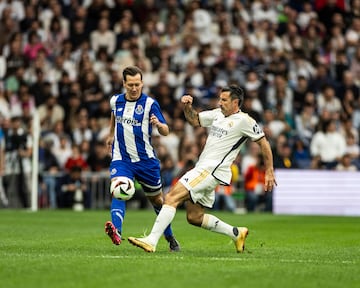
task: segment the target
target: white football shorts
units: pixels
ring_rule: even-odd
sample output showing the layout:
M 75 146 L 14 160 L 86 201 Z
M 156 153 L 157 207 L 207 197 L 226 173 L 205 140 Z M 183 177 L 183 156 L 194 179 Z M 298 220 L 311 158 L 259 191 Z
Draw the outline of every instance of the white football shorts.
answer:
M 183 175 L 179 180 L 190 192 L 191 198 L 194 203 L 198 203 L 205 207 L 212 208 L 215 200 L 215 193 L 214 188 L 220 183 L 217 179 L 212 176 L 210 172 L 202 168 L 195 167 Z

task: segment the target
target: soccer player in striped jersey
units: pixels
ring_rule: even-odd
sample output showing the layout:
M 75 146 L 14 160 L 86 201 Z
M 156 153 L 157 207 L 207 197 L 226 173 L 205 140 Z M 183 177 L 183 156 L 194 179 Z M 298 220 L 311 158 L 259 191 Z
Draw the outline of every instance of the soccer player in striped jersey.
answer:
M 256 121 L 247 114 L 243 113 L 240 109 L 244 96 L 243 90 L 236 86 L 222 88 L 219 99 L 219 108 L 198 113 L 192 106 L 193 98 L 189 95 L 185 95 L 180 99 L 184 106 L 184 113 L 187 120 L 193 126 L 209 127 L 209 134 L 203 150 L 194 168 L 185 173 L 166 195 L 164 204 L 149 235 L 143 238 L 128 237 L 128 241 L 148 252 L 155 252 L 160 235 L 175 216 L 177 206 L 185 201 L 186 205 L 187 219 L 190 224 L 215 232 L 229 236 L 234 241 L 236 252 L 243 252 L 246 238 L 248 234 L 248 228 L 229 225 L 213 215 L 205 213 L 205 208 L 210 208 L 214 205 L 215 195 L 214 189 L 218 184 L 230 185 L 231 175 L 231 166 L 242 146 L 249 139 L 259 144 L 265 161 L 265 191 L 271 191 L 276 183 L 273 166 L 273 158 L 270 145 L 266 138 L 264 133 Z
M 143 85 L 142 76 L 142 72 L 137 66 L 128 66 L 123 71 L 123 85 L 126 93 L 113 95 L 110 100 L 111 107 L 112 111 L 111 116 L 111 124 L 109 136 L 107 140 L 107 144 L 112 147 L 112 160 L 110 166 L 110 175 L 112 181 L 121 176 L 130 178 L 131 180 L 135 179 L 141 184 L 145 194 L 153 206 L 156 213 L 160 212 L 163 202 L 162 184 L 160 173 L 160 163 L 151 144 L 152 129 L 155 127 L 161 135 L 168 135 L 169 129 L 157 101 L 142 92 Z M 116 246 L 121 243 L 121 234 L 125 213 L 126 205 L 125 201 L 120 200 L 113 198 L 111 205 L 111 221 L 105 222 L 105 232 Z M 170 223 L 164 230 L 164 236 L 169 243 L 170 251 L 180 251 L 180 246 L 173 234 Z

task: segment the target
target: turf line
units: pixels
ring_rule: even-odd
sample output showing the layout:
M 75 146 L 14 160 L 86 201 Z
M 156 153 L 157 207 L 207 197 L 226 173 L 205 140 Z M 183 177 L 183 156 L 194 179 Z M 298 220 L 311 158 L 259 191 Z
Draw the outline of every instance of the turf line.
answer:
M 343 260 L 327 260 L 321 261 L 323 260 L 301 259 L 278 259 L 279 262 L 284 263 L 302 263 L 325 264 L 357 264 L 357 261 Z M 251 261 L 264 260 L 259 258 L 237 258 L 217 257 L 195 257 L 198 259 L 202 259 L 216 261 Z M 149 257 L 157 259 L 184 259 L 189 257 L 167 255 L 169 256 L 161 255 L 156 255 L 152 254 L 151 256 L 141 256 L 137 255 L 136 258 L 144 259 L 148 259 Z M 88 256 L 91 257 L 100 258 L 119 259 L 134 258 L 134 256 L 126 255 L 101 255 L 97 256 Z M 275 259 L 272 261 L 276 261 Z

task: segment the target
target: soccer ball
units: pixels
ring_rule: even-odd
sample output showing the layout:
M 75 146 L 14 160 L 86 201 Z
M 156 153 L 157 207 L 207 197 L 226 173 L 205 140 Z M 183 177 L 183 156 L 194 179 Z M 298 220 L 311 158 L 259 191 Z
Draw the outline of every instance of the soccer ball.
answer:
M 110 192 L 113 197 L 120 200 L 128 200 L 132 198 L 135 193 L 135 189 L 134 182 L 130 179 L 126 177 L 117 177 L 116 179 L 111 182 L 110 188 Z

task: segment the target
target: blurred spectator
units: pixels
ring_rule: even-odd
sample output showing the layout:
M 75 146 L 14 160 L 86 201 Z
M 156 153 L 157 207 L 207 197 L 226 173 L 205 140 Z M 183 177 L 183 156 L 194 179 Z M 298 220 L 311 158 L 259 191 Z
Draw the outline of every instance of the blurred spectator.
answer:
M 43 176 L 40 182 L 40 188 L 43 181 L 44 186 L 44 190 L 40 190 L 39 194 L 41 206 L 46 207 L 53 209 L 57 208 L 57 200 L 56 189 L 57 173 L 60 172 L 60 167 L 56 157 L 55 156 L 52 151 L 53 149 L 53 143 L 51 138 L 44 138 L 40 143 L 39 148 L 39 152 L 40 172 Z
M 319 113 L 321 114 L 323 110 L 327 110 L 331 113 L 339 115 L 341 111 L 342 107 L 339 98 L 336 97 L 335 93 L 335 89 L 330 85 L 324 85 L 317 97 L 317 105 Z
M 309 169 L 311 165 L 311 157 L 309 149 L 309 146 L 304 143 L 301 139 L 297 138 L 294 141 L 293 154 L 293 158 L 294 160 L 297 164 L 299 169 Z
M 303 1 L 302 8 L 303 9 L 299 12 L 298 17 L 296 21 L 297 23 L 300 27 L 303 32 L 308 26 L 312 18 L 316 18 L 318 17 L 315 11 L 313 10 L 311 1 Z
M 4 47 L 3 52 L 6 57 L 6 75 L 7 77 L 15 74 L 16 70 L 19 68 L 23 68 L 27 66 L 27 60 L 23 53 L 23 41 L 21 33 L 14 33 L 9 40 L 8 44 Z
M 299 168 L 298 164 L 295 158 L 293 157 L 292 152 L 292 148 L 289 143 L 285 143 L 279 147 L 274 156 L 274 168 L 287 169 L 294 169 Z
M 90 192 L 87 188 L 82 177 L 83 172 L 81 167 L 74 165 L 59 181 L 57 188 L 59 197 L 59 208 L 73 209 L 74 210 L 81 211 L 85 208 L 91 208 L 91 197 Z
M 317 131 L 311 141 L 310 146 L 310 150 L 313 162 L 311 167 L 317 168 L 334 169 L 346 151 L 346 142 L 344 136 L 336 130 L 336 122 L 333 120 L 328 120 L 322 124 L 322 130 Z
M 341 158 L 341 159 L 337 165 L 336 164 L 335 170 L 340 171 L 356 171 L 358 170 L 357 166 L 352 163 L 352 160 L 350 155 L 346 153 Z
M 2 115 L 0 112 L 0 207 L 6 207 L 9 205 L 9 201 L 6 194 L 3 183 L 3 179 L 5 168 L 5 137 L 3 129 L 3 120 L 4 120 Z
M 11 115 L 11 108 L 10 104 L 8 100 L 7 94 L 3 87 L 2 88 L 2 83 L 0 83 L 0 116 L 1 122 L 5 119 L 9 119 Z M 1 124 L 0 126 L 1 128 Z
M 219 185 L 216 187 L 215 192 L 215 201 L 213 207 L 213 209 L 218 210 L 224 210 L 232 212 L 235 212 L 236 208 L 236 204 L 234 199 L 232 196 L 233 193 L 236 188 L 237 183 L 239 179 L 239 169 L 237 165 L 233 163 L 231 166 L 232 176 L 231 182 L 229 186 Z
M 75 50 L 79 48 L 83 42 L 85 42 L 89 41 L 89 35 L 86 33 L 85 28 L 85 23 L 84 19 L 78 18 L 77 18 L 70 24 L 72 25 L 71 28 L 70 38 L 69 38 L 73 48 Z
M 54 95 L 50 94 L 51 95 L 47 95 L 47 98 L 45 103 L 40 105 L 38 109 L 39 116 L 41 128 L 43 132 L 50 132 L 58 121 L 63 121 L 65 112 L 64 113 L 64 108 L 57 103 L 57 99 Z
M 181 139 L 185 136 L 185 121 L 180 118 L 176 118 L 172 120 L 170 132 L 168 135 L 160 138 L 160 142 L 165 145 L 173 161 L 176 162 L 179 160 L 178 157 L 178 152 L 180 148 L 179 146 L 180 144 Z
M 81 108 L 78 112 L 76 116 L 76 123 L 77 123 L 76 127 L 72 129 L 72 135 L 73 141 L 76 145 L 80 145 L 84 140 L 87 141 L 92 142 L 94 136 L 91 129 L 90 128 L 90 123 L 89 114 L 86 108 Z
M 105 143 L 100 141 L 97 141 L 92 148 L 86 162 L 87 162 L 91 170 L 92 171 L 96 172 L 103 171 L 107 171 L 111 161 L 111 157 L 107 151 L 107 147 Z
M 282 111 L 284 112 L 287 117 L 293 114 L 293 90 L 289 87 L 285 78 L 283 75 L 276 75 L 274 81 L 273 85 L 268 88 L 266 96 L 267 108 L 271 109 L 275 109 L 278 105 L 282 107 Z
M 256 164 L 258 155 L 262 152 L 261 151 L 259 146 L 257 143 L 250 141 L 246 143 L 246 149 L 241 159 L 241 175 L 245 175 L 245 174 L 247 170 L 250 166 L 254 166 Z
M 250 166 L 245 173 L 244 178 L 244 186 L 246 194 L 245 199 L 245 205 L 248 212 L 254 212 L 258 206 L 261 202 L 265 202 L 265 206 L 264 211 L 271 212 L 272 210 L 272 192 L 264 192 L 265 171 L 264 166 L 264 162 L 261 155 L 258 155 L 255 164 Z
M 72 147 L 72 153 L 65 163 L 65 167 L 66 171 L 72 171 L 70 170 L 74 167 L 79 167 L 83 170 L 87 170 L 89 169 L 89 165 L 88 164 L 81 154 L 81 151 L 79 146 L 75 144 L 73 144 Z
M 164 195 L 168 192 L 172 184 L 172 182 L 175 176 L 175 171 L 176 171 L 175 167 L 175 163 L 173 159 L 170 154 L 166 154 L 160 159 L 161 163 L 161 175 L 163 186 Z
M 53 150 L 53 153 L 56 158 L 61 170 L 64 171 L 65 169 L 65 165 L 68 159 L 71 157 L 72 153 L 72 144 L 68 135 L 64 133 L 63 133 L 59 135 L 59 146 L 55 146 L 57 147 Z
M 41 40 L 40 37 L 36 31 L 30 31 L 28 35 L 28 38 L 27 43 L 24 48 L 24 54 L 28 61 L 34 61 L 38 55 L 39 51 L 43 51 L 46 55 L 48 55 L 48 51 L 45 45 Z
M 60 53 L 62 49 L 62 45 L 64 40 L 67 39 L 68 35 L 67 31 L 66 31 L 62 29 L 60 19 L 54 16 L 51 20 L 49 28 L 46 32 L 44 42 L 44 44 L 48 52 L 50 57 L 54 57 L 60 54 Z
M 304 103 L 302 109 L 300 113 L 295 115 L 295 121 L 296 133 L 298 137 L 302 140 L 305 145 L 309 145 L 312 138 L 316 130 L 319 120 L 319 118 L 316 112 L 316 109 L 313 103 L 309 102 L 305 102 L 307 103 Z
M 12 116 L 10 126 L 4 129 L 6 149 L 5 150 L 5 172 L 3 182 L 4 180 L 4 186 L 9 199 L 9 207 L 14 208 L 26 208 L 30 207 L 31 168 L 32 139 L 28 131 L 28 127 L 25 126 L 20 116 Z
M 90 38 L 91 46 L 92 50 L 96 53 L 98 52 L 100 48 L 104 48 L 108 55 L 112 55 L 115 51 L 116 45 L 116 37 L 115 33 L 111 30 L 110 29 L 109 24 L 109 20 L 105 18 L 103 18 L 99 20 L 99 21 L 97 30 L 95 30 L 91 33 Z

